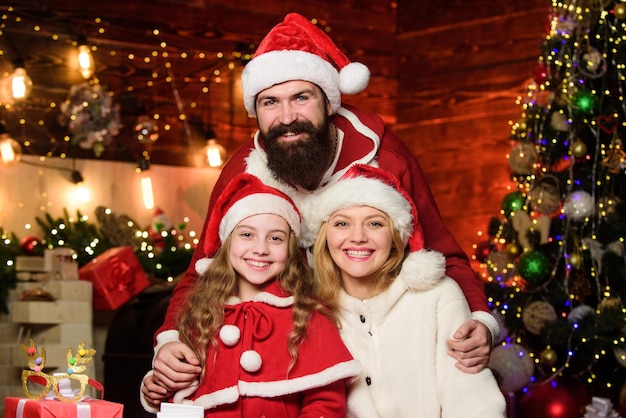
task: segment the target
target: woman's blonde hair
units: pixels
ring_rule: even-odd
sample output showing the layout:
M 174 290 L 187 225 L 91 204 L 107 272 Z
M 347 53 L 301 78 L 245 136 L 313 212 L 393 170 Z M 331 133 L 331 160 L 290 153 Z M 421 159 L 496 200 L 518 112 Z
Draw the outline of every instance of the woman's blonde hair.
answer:
M 205 274 L 198 278 L 194 286 L 188 289 L 186 303 L 180 311 L 178 322 L 178 328 L 181 341 L 185 343 L 193 349 L 203 368 L 203 374 L 206 370 L 207 352 L 210 343 L 217 351 L 218 343 L 218 334 L 224 320 L 224 308 L 228 299 L 237 293 L 237 275 L 229 259 L 231 236 L 229 236 L 214 256 L 213 260 Z M 314 310 L 319 311 L 337 323 L 332 313 L 319 302 L 318 289 L 312 271 L 306 263 L 294 232 L 290 231 L 288 242 L 288 257 L 285 269 L 275 278 L 284 290 L 292 294 L 294 298 L 293 313 L 293 328 L 289 335 L 288 346 L 292 359 L 289 369 L 297 362 L 297 347 L 305 338 L 308 323 Z
M 320 228 L 313 247 L 313 256 L 315 275 L 317 281 L 320 287 L 320 297 L 333 311 L 337 309 L 339 293 L 343 286 L 340 269 L 331 257 L 326 238 L 328 225 L 328 221 L 324 221 Z M 382 291 L 389 287 L 399 273 L 401 267 L 407 252 L 402 240 L 400 233 L 394 227 L 391 219 L 385 212 L 385 216 L 392 238 L 392 249 L 389 257 L 377 273 L 374 279 L 373 290 L 377 293 Z

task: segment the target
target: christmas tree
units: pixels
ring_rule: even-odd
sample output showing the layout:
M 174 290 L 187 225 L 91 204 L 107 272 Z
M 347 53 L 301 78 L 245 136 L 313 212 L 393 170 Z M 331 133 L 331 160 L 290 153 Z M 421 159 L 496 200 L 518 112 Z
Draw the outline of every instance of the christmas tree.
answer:
M 553 1 L 546 33 L 527 93 L 518 100 L 522 110 L 520 120 L 511 124 L 511 151 L 507 157 L 511 172 L 512 188 L 502 201 L 500 213 L 492 218 L 483 240 L 477 244 L 474 256 L 480 265 L 490 303 L 503 328 L 500 344 L 494 348 L 490 364 L 505 392 L 530 393 L 534 389 L 568 381 L 587 395 L 610 398 L 613 404 L 626 403 L 626 262 L 624 244 L 626 233 L 626 164 L 623 139 L 626 132 L 626 3 L 605 0 Z M 569 416 L 535 412 L 535 416 Z M 571 416 L 583 416 L 578 409 Z M 559 406 L 567 409 L 566 401 Z

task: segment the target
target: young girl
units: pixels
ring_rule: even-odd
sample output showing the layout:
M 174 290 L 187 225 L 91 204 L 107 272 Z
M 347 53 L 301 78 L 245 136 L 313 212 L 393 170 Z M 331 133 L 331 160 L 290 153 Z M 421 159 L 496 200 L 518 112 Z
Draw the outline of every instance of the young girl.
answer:
M 212 259 L 202 259 L 195 266 L 201 275 L 181 311 L 178 324 L 177 338 L 192 348 L 203 367 L 199 381 L 174 395 L 173 402 L 200 405 L 205 408 L 205 416 L 216 417 L 345 417 L 346 380 L 360 374 L 360 363 L 354 360 L 342 342 L 332 315 L 318 302 L 313 276 L 299 248 L 300 216 L 293 202 L 281 192 L 265 185 L 253 175 L 241 174 L 233 179 L 219 198 L 207 227 L 207 236 L 212 237 L 204 253 L 213 255 Z M 167 396 L 156 386 L 150 374 L 144 379 L 142 403 L 147 410 L 155 412 L 157 404 Z
M 345 178 L 321 191 L 310 208 L 302 207 L 303 220 L 310 236 L 318 234 L 313 249 L 315 272 L 321 284 L 321 296 L 335 311 L 339 317 L 341 337 L 352 353 L 363 364 L 363 374 L 348 387 L 348 417 L 504 418 L 506 408 L 504 399 L 490 370 L 484 369 L 476 374 L 464 373 L 455 366 L 455 360 L 448 355 L 447 341 L 471 313 L 463 294 L 455 281 L 445 275 L 445 258 L 439 253 L 423 249 L 423 237 L 415 206 L 396 180 L 384 171 L 370 166 L 356 165 L 347 172 Z

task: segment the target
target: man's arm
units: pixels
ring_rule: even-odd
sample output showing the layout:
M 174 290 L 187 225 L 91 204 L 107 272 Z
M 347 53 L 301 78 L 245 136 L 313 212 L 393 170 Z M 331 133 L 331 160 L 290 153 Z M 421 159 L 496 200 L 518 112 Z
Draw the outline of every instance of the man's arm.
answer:
M 423 230 L 426 247 L 441 252 L 446 258 L 446 274 L 454 279 L 460 285 L 472 311 L 489 311 L 483 283 L 471 267 L 467 256 L 444 224 L 434 198 L 419 163 L 406 146 L 394 133 L 386 128 L 378 155 L 379 167 L 395 175 L 414 200 Z
M 392 132 L 386 128 L 378 156 L 378 162 L 380 167 L 393 173 L 412 196 L 416 206 L 420 224 L 422 225 L 426 247 L 441 252 L 446 258 L 446 274 L 455 280 L 461 288 L 472 312 L 472 319 L 463 324 L 455 333 L 455 340 L 449 340 L 450 355 L 456 359 L 458 368 L 468 373 L 475 373 L 486 367 L 492 345 L 498 342 L 500 330 L 498 322 L 489 311 L 483 283 L 471 267 L 468 257 L 458 244 L 443 222 L 435 201 L 418 161 L 402 141 Z

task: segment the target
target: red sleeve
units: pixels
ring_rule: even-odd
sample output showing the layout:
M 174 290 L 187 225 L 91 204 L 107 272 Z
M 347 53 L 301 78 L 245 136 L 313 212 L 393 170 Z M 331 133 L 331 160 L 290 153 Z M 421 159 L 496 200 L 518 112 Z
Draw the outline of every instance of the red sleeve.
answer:
M 435 201 L 418 161 L 402 141 L 390 129 L 385 129 L 378 156 L 379 167 L 397 176 L 401 183 L 412 196 L 417 208 L 419 219 L 423 229 L 426 247 L 441 252 L 446 258 L 446 273 L 458 283 L 464 294 L 472 311 L 489 311 L 483 283 L 471 267 L 468 257 L 456 241 L 443 222 Z
M 178 310 L 181 305 L 185 302 L 187 291 L 195 282 L 197 278 L 197 274 L 195 268 L 196 261 L 206 256 L 203 252 L 206 228 L 212 208 L 216 199 L 224 189 L 227 183 L 237 174 L 245 170 L 245 160 L 254 144 L 250 141 L 239 148 L 228 161 L 224 166 L 220 175 L 211 193 L 209 204 L 203 227 L 198 244 L 195 250 L 190 263 L 183 277 L 173 291 L 172 296 L 167 309 L 164 321 L 160 328 L 156 331 L 154 344 L 156 345 L 156 335 L 164 331 L 176 329 Z
M 330 418 L 345 418 L 347 413 L 345 380 L 341 380 L 326 386 L 306 391 L 302 394 L 302 407 L 299 418 L 317 418 L 321 417 Z

